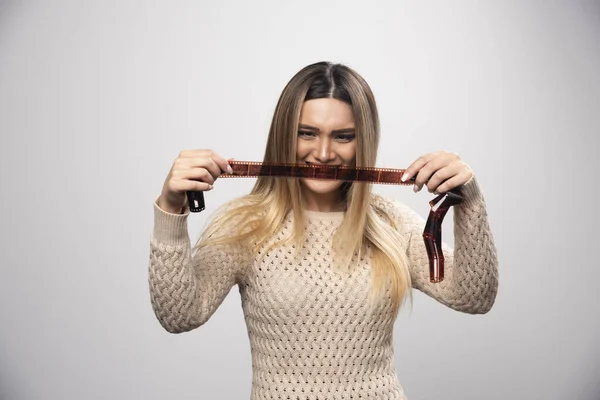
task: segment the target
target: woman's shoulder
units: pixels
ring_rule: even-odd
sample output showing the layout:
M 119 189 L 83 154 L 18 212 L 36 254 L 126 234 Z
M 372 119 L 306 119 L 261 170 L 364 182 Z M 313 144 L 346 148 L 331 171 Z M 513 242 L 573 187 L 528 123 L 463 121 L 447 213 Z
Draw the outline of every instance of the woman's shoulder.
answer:
M 391 217 L 401 217 L 408 214 L 412 215 L 416 212 L 406 204 L 398 199 L 389 196 L 385 196 L 377 193 L 372 193 L 370 202 L 372 206 L 376 212 L 385 214 Z
M 255 211 L 256 200 L 247 195 L 231 199 L 219 205 L 207 218 L 207 230 L 217 230 L 221 232 L 221 234 L 232 234 L 237 231 L 237 229 L 244 220 L 248 220 L 251 214 Z
M 398 199 L 378 194 L 372 194 L 371 201 L 371 205 L 379 217 L 395 229 L 401 232 L 407 233 L 422 230 L 425 221 L 423 217 L 407 204 Z
M 242 195 L 244 196 L 239 196 L 232 199 L 228 200 L 217 207 L 215 211 L 213 212 L 213 216 L 219 216 L 229 214 L 243 214 L 251 208 L 255 211 L 259 204 L 259 200 L 256 196 L 248 195 Z

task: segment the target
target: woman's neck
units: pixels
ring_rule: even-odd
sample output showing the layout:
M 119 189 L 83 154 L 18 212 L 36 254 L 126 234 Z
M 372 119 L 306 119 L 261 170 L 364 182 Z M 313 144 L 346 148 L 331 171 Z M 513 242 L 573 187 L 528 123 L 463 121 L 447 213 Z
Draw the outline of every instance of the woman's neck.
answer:
M 329 193 L 321 194 L 305 191 L 303 193 L 303 201 L 304 209 L 311 211 L 322 212 L 337 212 L 346 210 L 346 203 L 340 200 L 340 195 L 339 191 Z

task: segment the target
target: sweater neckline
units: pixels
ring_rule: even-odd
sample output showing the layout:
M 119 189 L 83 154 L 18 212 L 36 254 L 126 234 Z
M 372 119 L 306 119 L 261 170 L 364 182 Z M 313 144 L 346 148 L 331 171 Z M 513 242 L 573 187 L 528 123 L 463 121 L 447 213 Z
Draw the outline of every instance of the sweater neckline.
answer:
M 346 211 L 341 211 L 325 212 L 309 210 L 303 209 L 303 213 L 306 219 L 315 220 L 325 220 L 340 221 L 344 218 Z

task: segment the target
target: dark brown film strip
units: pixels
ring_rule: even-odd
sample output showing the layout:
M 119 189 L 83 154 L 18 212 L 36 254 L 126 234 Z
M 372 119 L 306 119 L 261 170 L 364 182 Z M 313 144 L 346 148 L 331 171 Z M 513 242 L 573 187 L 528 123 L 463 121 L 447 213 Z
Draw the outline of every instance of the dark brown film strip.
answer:
M 219 178 L 252 177 L 286 177 L 331 180 L 353 181 L 383 184 L 410 185 L 415 183 L 414 177 L 404 182 L 400 181 L 405 169 L 372 168 L 366 167 L 332 166 L 325 165 L 305 164 L 281 164 L 238 161 L 230 161 L 229 163 L 233 170 L 232 174 L 224 173 Z
M 379 184 L 412 185 L 416 182 L 414 177 L 402 182 L 401 178 L 406 170 L 400 169 L 318 165 L 314 164 L 292 164 L 233 161 L 228 161 L 233 170 L 233 174 L 223 173 L 219 178 L 261 177 L 300 178 L 374 183 Z M 441 227 L 444 217 L 451 206 L 458 204 L 463 200 L 460 192 L 460 188 L 456 188 L 448 192 L 439 195 L 429 202 L 431 209 L 423 234 L 424 242 L 429 257 L 430 271 L 430 282 L 437 283 L 444 280 L 444 258 L 442 250 Z M 205 209 L 203 192 L 187 192 L 189 208 L 191 212 L 199 212 Z

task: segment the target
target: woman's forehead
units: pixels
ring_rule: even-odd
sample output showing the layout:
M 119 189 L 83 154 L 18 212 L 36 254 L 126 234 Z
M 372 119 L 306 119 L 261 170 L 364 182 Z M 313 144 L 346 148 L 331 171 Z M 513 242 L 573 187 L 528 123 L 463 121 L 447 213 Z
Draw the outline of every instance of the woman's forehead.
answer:
M 319 128 L 339 129 L 341 127 L 347 127 L 354 124 L 354 116 L 351 106 L 346 103 L 336 99 L 330 98 L 308 100 L 304 102 L 301 110 L 300 121 L 301 124 L 310 125 Z

